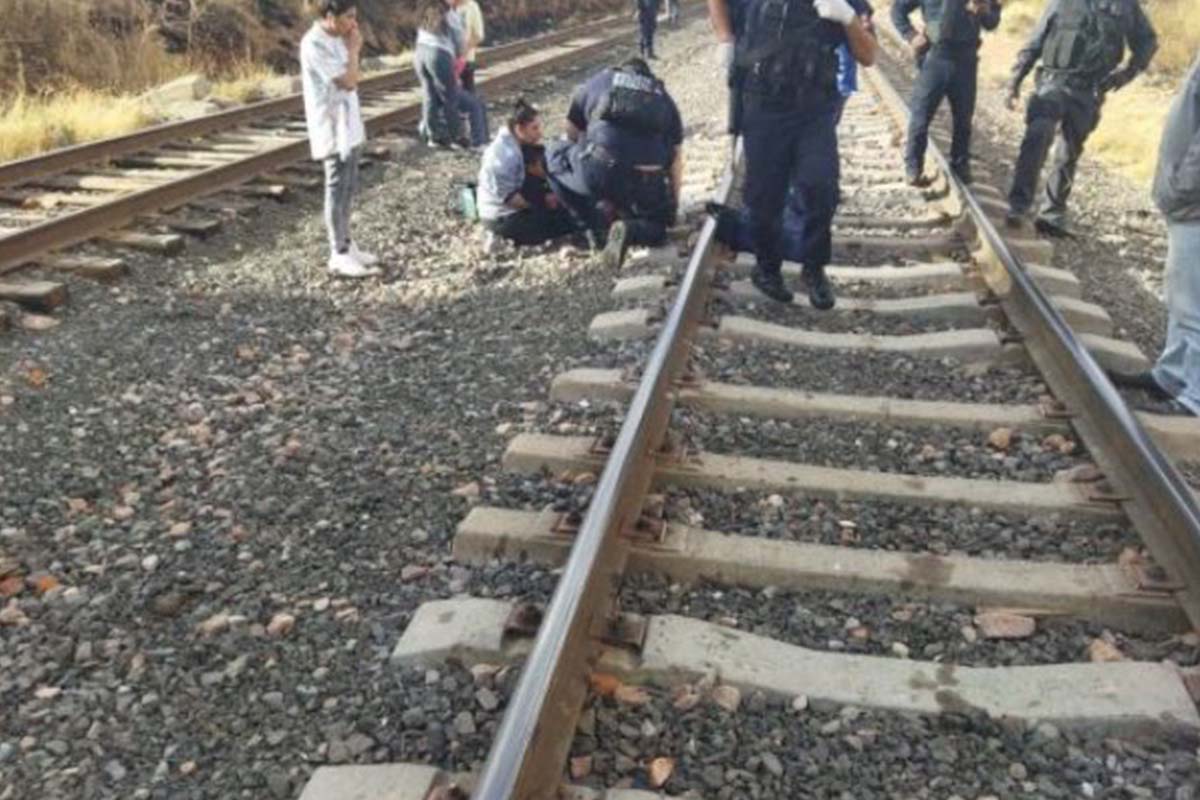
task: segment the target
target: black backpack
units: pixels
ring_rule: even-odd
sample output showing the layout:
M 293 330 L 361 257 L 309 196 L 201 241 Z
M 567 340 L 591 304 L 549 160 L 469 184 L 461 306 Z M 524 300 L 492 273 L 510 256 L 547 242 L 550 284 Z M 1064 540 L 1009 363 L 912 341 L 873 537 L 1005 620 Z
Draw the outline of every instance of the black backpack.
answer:
M 734 62 L 735 73 L 740 73 L 750 80 L 752 88 L 765 94 L 782 96 L 813 87 L 836 91 L 837 69 L 836 48 L 823 36 L 826 23 L 818 16 L 812 0 L 750 0 L 737 41 Z

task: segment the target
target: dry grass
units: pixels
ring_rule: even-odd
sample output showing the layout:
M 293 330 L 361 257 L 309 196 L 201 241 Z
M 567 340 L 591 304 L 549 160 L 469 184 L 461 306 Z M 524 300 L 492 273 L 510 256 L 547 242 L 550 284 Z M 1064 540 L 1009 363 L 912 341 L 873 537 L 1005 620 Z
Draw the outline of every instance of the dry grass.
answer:
M 227 75 L 213 84 L 211 96 L 219 100 L 234 103 L 250 103 L 263 99 L 262 86 L 265 81 L 277 77 L 273 71 L 264 65 L 244 62 L 228 71 Z
M 1200 48 L 1200 13 L 1195 0 L 1144 0 L 1143 5 L 1159 36 L 1159 48 L 1150 71 L 1174 77 L 1181 75 L 1194 61 Z M 1001 31 L 1023 37 L 1032 31 L 1046 4 L 1045 0 L 1005 0 Z
M 259 100 L 262 81 L 293 69 L 298 37 L 312 23 L 307 0 L 206 0 L 195 5 L 197 10 L 184 31 L 168 25 L 166 38 L 187 51 L 183 54 L 169 54 L 160 28 L 159 5 L 151 0 L 0 0 L 0 162 L 80 142 L 127 133 L 154 121 L 151 113 L 134 98 L 145 90 L 191 72 L 203 72 L 215 81 L 214 98 L 239 103 Z M 553 19 L 568 21 L 573 17 L 626 7 L 626 0 L 489 0 L 484 3 L 492 36 L 525 34 Z M 411 44 L 416 0 L 359 0 L 368 46 L 375 52 L 400 52 Z
M 1176 78 L 1191 66 L 1200 51 L 1200 9 L 1194 0 L 1152 0 L 1147 5 L 1147 9 L 1158 33 L 1160 48 L 1155 58 L 1152 69 Z
M 152 19 L 139 0 L 1 0 L 0 5 L 0 90 L 7 94 L 40 93 L 81 86 L 104 91 L 139 91 L 184 73 L 188 66 L 184 59 L 167 54 L 152 27 Z
M 78 90 L 44 99 L 19 96 L 5 107 L 0 107 L 0 162 L 26 157 L 48 150 L 87 141 L 129 133 L 142 127 L 150 121 L 150 115 L 137 100 L 88 90 Z

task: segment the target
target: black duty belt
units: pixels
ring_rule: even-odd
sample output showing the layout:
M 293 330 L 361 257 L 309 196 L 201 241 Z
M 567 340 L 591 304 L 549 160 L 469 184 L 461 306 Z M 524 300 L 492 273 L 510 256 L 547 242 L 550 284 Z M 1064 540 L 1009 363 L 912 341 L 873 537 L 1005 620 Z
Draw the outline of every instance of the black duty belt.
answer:
M 1094 94 L 1098 91 L 1099 79 L 1092 76 L 1079 73 L 1048 69 L 1040 67 L 1037 76 L 1040 82 L 1077 91 Z

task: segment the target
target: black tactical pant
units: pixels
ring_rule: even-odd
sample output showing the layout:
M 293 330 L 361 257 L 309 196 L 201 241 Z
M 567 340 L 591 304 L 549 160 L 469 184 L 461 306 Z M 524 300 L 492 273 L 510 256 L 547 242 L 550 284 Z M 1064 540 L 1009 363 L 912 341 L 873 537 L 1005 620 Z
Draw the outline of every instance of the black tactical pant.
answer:
M 541 206 L 535 206 L 492 220 L 485 220 L 483 225 L 499 236 L 510 240 L 518 246 L 536 245 L 575 233 L 578 229 L 576 224 L 569 211 L 562 207 L 551 209 Z
M 1027 128 L 1021 145 L 1009 195 L 1010 210 L 1022 215 L 1031 210 L 1034 204 L 1038 178 L 1053 142 L 1057 139 L 1052 167 L 1045 186 L 1044 201 L 1038 217 L 1060 227 L 1066 223 L 1066 205 L 1073 186 L 1077 165 L 1088 137 L 1099 123 L 1102 99 L 1094 90 L 1070 87 L 1054 81 L 1045 81 L 1040 83 L 1029 103 L 1026 116 Z
M 929 127 L 943 100 L 948 100 L 952 117 L 952 141 L 950 159 L 952 168 L 958 171 L 969 169 L 971 135 L 977 95 L 978 54 L 974 44 L 954 46 L 936 46 L 924 57 L 912 94 L 912 111 L 909 124 L 905 160 L 907 172 L 911 175 L 921 174 L 928 145 Z
M 675 220 L 677 212 L 667 170 L 645 172 L 617 161 L 604 148 L 586 143 L 562 143 L 551 145 L 548 154 L 551 187 L 582 229 L 590 229 L 602 240 L 607 234 L 608 226 L 617 218 L 626 221 L 629 243 L 634 245 L 657 246 L 665 242 L 667 229 Z

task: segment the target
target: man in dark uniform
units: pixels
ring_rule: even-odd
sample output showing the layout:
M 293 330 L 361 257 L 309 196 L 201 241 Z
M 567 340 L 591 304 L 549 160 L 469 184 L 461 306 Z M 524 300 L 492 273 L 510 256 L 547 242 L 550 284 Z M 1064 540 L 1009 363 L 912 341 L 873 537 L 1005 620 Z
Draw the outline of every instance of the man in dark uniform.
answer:
M 568 111 L 568 139 L 555 143 L 547 152 L 551 186 L 597 247 L 603 246 L 605 264 L 619 269 L 629 245 L 657 246 L 665 242 L 667 228 L 675 221 L 681 185 L 683 126 L 680 111 L 662 83 L 641 58 L 633 58 L 616 68 L 607 68 L 596 74 L 575 92 Z
M 924 185 L 923 171 L 930 125 L 943 99 L 949 100 L 953 126 L 950 160 L 952 169 L 962 181 L 971 183 L 970 144 L 977 92 L 978 52 L 981 42 L 981 30 L 994 30 L 999 25 L 1001 13 L 999 0 L 898 0 L 892 7 L 892 20 L 897 30 L 909 44 L 921 67 L 913 89 L 905 159 L 908 184 L 916 186 Z M 926 23 L 923 31 L 915 30 L 909 16 L 919 7 Z
M 660 0 L 634 0 L 640 31 L 639 49 L 643 59 L 653 60 L 657 58 L 654 51 L 654 42 L 660 5 Z
M 743 135 L 746 163 L 744 199 L 752 220 L 756 260 L 752 281 L 763 294 L 779 302 L 791 302 L 793 296 L 781 277 L 784 209 L 789 202 L 796 204 L 804 219 L 803 280 L 813 307 L 826 311 L 835 304 L 835 296 L 824 271 L 832 256 L 832 225 L 839 198 L 839 164 L 836 123 L 840 102 L 837 81 L 837 47 L 846 42 L 859 64 L 873 64 L 877 45 L 859 17 L 868 11 L 860 0 L 708 0 L 711 20 L 719 42 L 720 59 L 729 69 L 731 100 L 731 132 Z
M 1107 92 L 1121 89 L 1148 66 L 1157 48 L 1157 36 L 1137 0 L 1051 0 L 1033 34 L 1019 54 L 1013 70 L 1007 102 L 1010 109 L 1017 109 L 1022 81 L 1040 59 L 1036 80 L 1037 86 L 1026 111 L 1027 126 L 1009 192 L 1009 225 L 1022 228 L 1033 206 L 1038 178 L 1056 133 L 1058 137 L 1051 173 L 1046 183 L 1044 201 L 1036 219 L 1037 230 L 1050 235 L 1067 235 L 1067 202 L 1086 139 L 1099 123 L 1101 108 Z M 1132 55 L 1122 68 L 1126 45 Z

